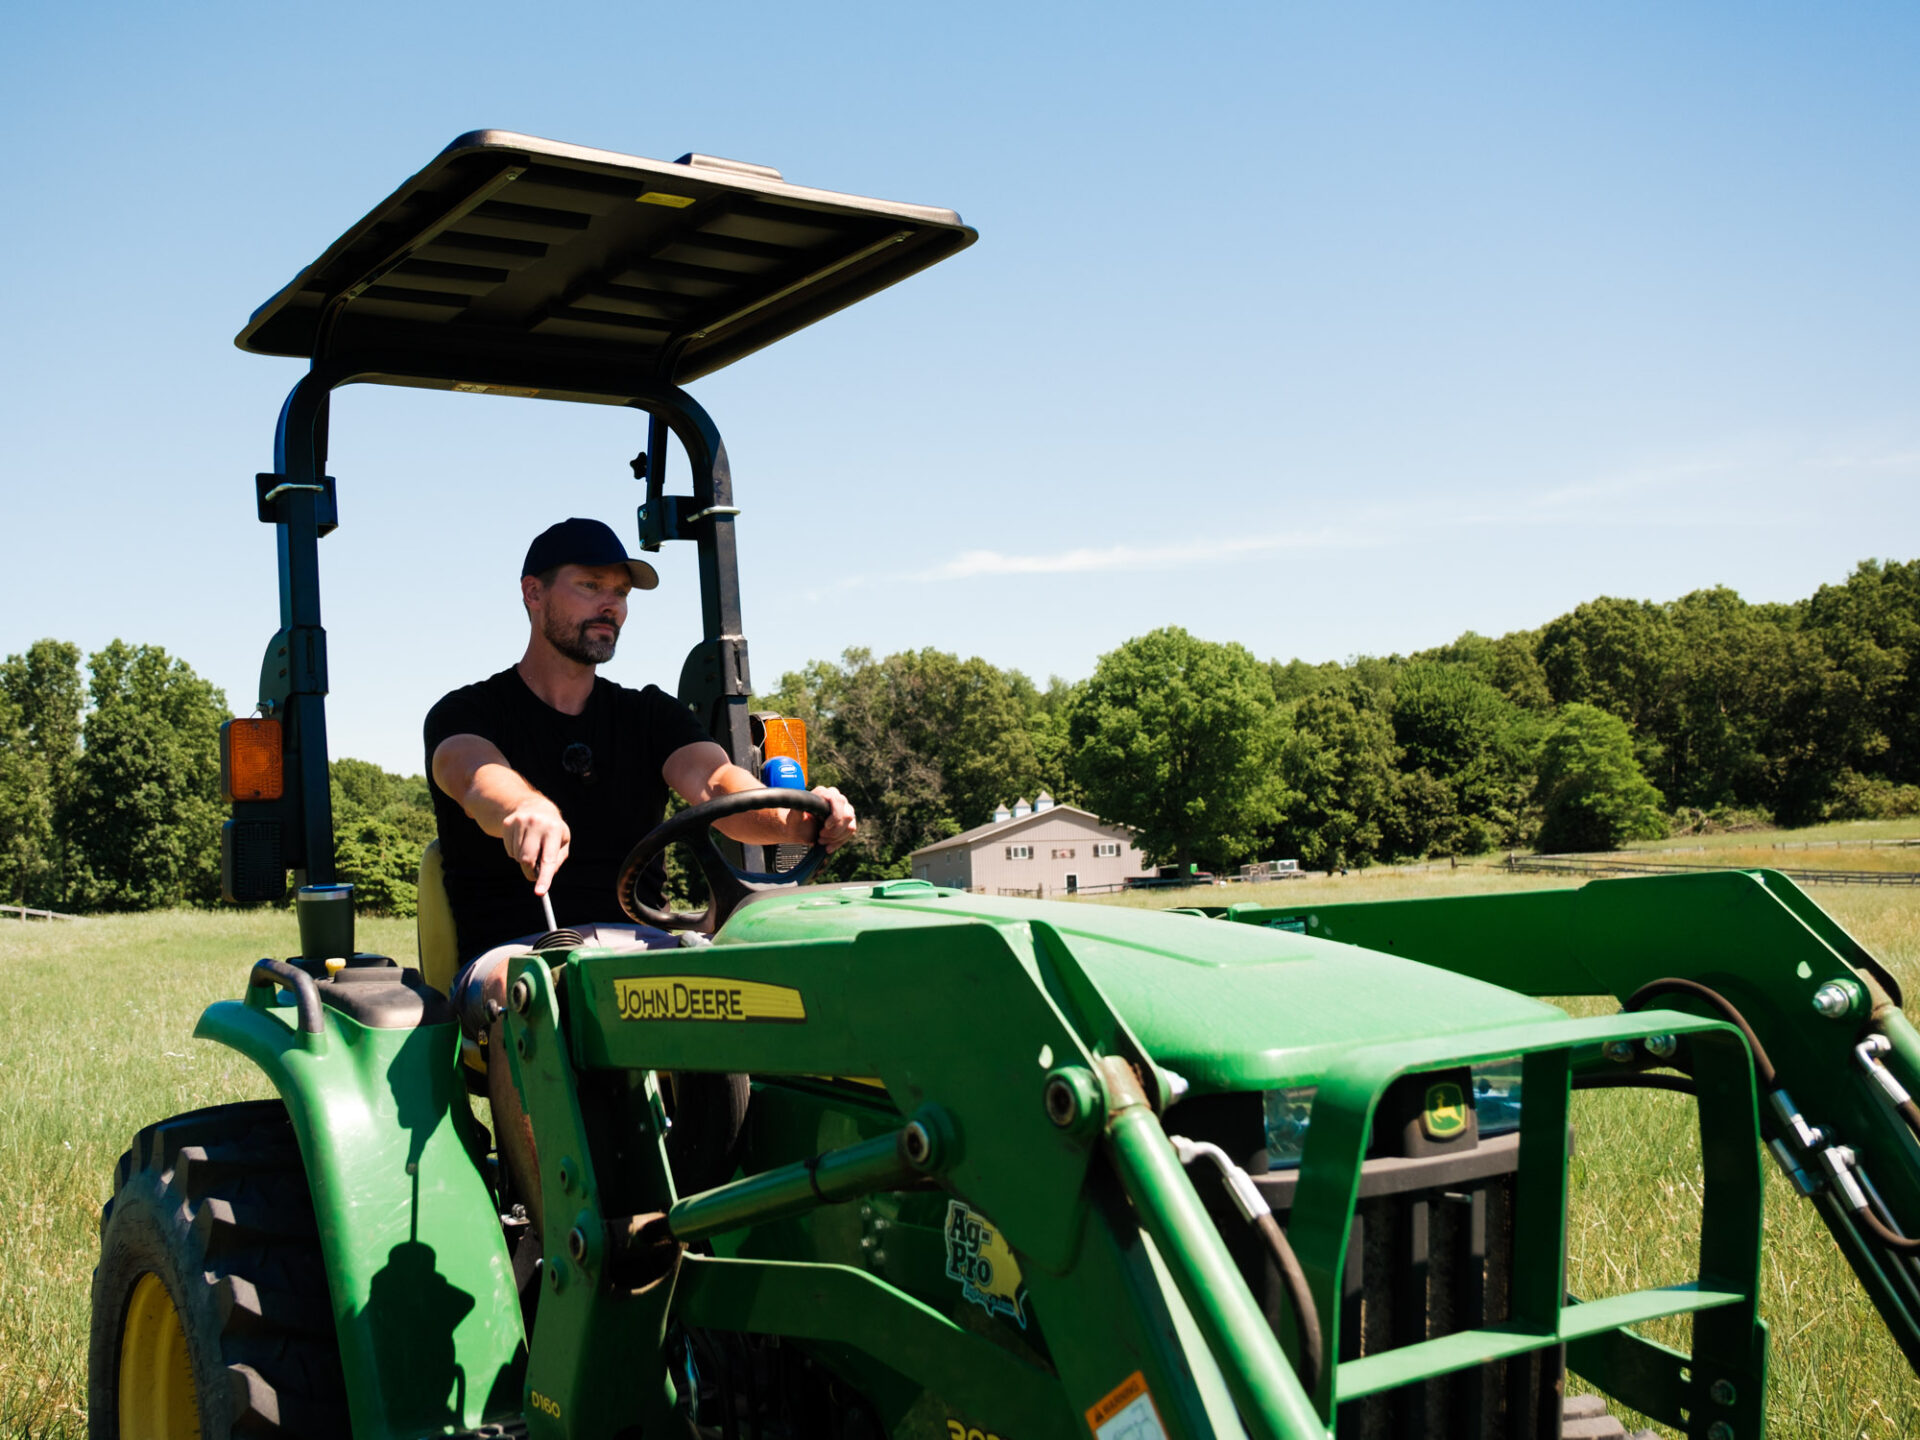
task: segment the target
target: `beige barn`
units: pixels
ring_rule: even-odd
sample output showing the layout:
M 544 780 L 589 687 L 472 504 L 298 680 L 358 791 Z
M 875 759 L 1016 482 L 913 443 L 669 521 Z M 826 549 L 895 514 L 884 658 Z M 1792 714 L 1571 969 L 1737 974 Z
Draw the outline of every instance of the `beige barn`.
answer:
M 1023 892 L 1046 896 L 1120 885 L 1130 878 L 1154 873 L 1135 845 L 1133 832 L 1075 806 L 1056 804 L 1051 796 L 1043 792 L 1030 808 L 1024 797 L 1011 807 L 1002 806 L 989 823 L 910 852 L 911 876 L 939 885 L 988 893 Z

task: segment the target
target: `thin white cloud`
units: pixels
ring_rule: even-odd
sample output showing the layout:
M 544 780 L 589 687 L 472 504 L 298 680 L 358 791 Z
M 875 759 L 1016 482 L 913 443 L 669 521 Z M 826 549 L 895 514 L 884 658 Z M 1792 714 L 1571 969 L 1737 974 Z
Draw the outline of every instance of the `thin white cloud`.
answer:
M 969 550 L 912 578 L 928 581 L 962 580 L 990 576 L 1077 574 L 1125 570 L 1169 570 L 1216 562 L 1226 557 L 1286 550 L 1336 548 L 1369 543 L 1362 540 L 1342 540 L 1329 531 L 1210 539 L 1155 546 L 1121 544 L 1105 547 L 1080 547 L 1048 553 L 1016 554 L 990 550 Z
M 1846 453 L 1817 458 L 1810 462 L 1810 468 L 1834 471 L 1858 471 L 1903 474 L 1920 470 L 1920 450 L 1907 450 L 1872 454 Z
M 1794 453 L 1777 444 L 1746 440 L 1667 460 L 1594 473 L 1584 478 L 1537 485 L 1490 482 L 1435 486 L 1427 493 L 1383 503 L 1349 496 L 1338 526 L 1277 534 L 1200 538 L 1155 545 L 1125 543 L 1036 552 L 971 549 L 917 571 L 848 575 L 804 593 L 809 602 L 868 586 L 965 581 L 984 578 L 1179 571 L 1282 551 L 1377 549 L 1428 540 L 1438 530 L 1535 532 L 1579 526 L 1584 530 L 1777 530 L 1804 524 L 1810 517 L 1780 501 L 1799 498 L 1819 472 L 1850 471 L 1873 476 L 1897 474 L 1920 462 L 1920 452 L 1894 449 L 1831 451 L 1818 458 Z M 1322 486 L 1302 488 L 1319 499 L 1315 509 L 1327 508 Z M 1768 504 L 1752 503 L 1757 492 L 1773 497 Z
M 1056 552 L 1019 554 L 983 549 L 969 550 L 919 571 L 845 576 L 803 593 L 809 603 L 868 586 L 971 580 L 984 577 L 1086 574 L 1122 571 L 1169 571 L 1219 563 L 1230 558 L 1280 551 L 1367 548 L 1390 542 L 1397 537 L 1359 532 L 1346 535 L 1323 529 L 1296 533 L 1201 539 L 1155 546 L 1120 544 L 1104 547 L 1076 547 Z

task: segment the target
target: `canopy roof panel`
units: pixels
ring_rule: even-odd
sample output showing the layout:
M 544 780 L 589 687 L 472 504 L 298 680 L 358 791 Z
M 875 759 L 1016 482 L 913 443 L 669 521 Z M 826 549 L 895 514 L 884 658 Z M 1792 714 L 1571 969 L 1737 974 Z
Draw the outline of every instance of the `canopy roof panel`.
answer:
M 347 232 L 253 315 L 235 342 L 250 352 L 364 363 L 369 378 L 435 384 L 466 378 L 565 388 L 583 374 L 607 373 L 678 384 L 703 376 L 950 256 L 977 238 L 954 212 L 793 186 L 769 168 L 692 154 L 670 164 L 500 131 L 477 131 L 461 136 Z

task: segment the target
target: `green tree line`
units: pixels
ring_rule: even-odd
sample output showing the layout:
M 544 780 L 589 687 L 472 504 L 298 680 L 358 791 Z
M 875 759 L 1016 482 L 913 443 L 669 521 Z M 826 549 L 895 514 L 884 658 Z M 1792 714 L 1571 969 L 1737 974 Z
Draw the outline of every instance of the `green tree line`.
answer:
M 834 858 L 832 875 L 904 876 L 913 849 L 988 821 L 997 804 L 1046 792 L 1135 829 L 1153 860 L 1222 870 L 1251 859 L 1291 857 L 1312 869 L 1518 848 L 1580 851 L 1714 825 L 1920 815 L 1920 562 L 1868 562 L 1801 602 L 1756 605 L 1721 587 L 1662 603 L 1600 597 L 1536 629 L 1489 638 L 1471 632 L 1431 651 L 1322 664 L 1260 660 L 1240 644 L 1207 641 L 1174 627 L 1135 637 L 1101 658 L 1088 680 L 1038 685 L 1022 673 L 931 649 L 812 662 L 753 703 L 807 721 L 813 782 L 840 785 L 861 813 L 861 838 Z M 0 663 L 0 903 L 85 912 L 212 904 L 218 897 L 218 726 L 229 714 L 223 694 L 161 648 L 116 641 L 85 659 L 73 645 L 45 639 Z M 345 758 L 331 766 L 338 868 L 373 912 L 412 914 L 419 852 L 435 831 L 425 780 Z
M 211 905 L 219 901 L 219 831 L 227 813 L 219 793 L 218 728 L 230 715 L 224 693 L 161 648 L 116 640 L 85 660 L 75 645 L 47 638 L 0 663 L 0 903 L 78 914 Z M 397 777 L 368 762 L 343 758 L 331 766 L 337 865 L 372 912 L 411 915 L 416 903 L 415 878 L 422 848 L 436 833 L 424 777 Z
M 1152 860 L 1221 870 L 1252 859 L 1293 857 L 1309 868 L 1341 868 L 1517 847 L 1590 851 L 1679 829 L 1920 815 L 1920 562 L 1864 562 L 1845 580 L 1792 604 L 1750 604 L 1723 586 L 1662 603 L 1599 597 L 1538 628 L 1491 638 L 1470 632 L 1435 650 L 1333 663 L 1261 661 L 1245 648 L 1168 628 L 1130 640 L 1099 660 L 1089 680 L 1038 687 L 1022 674 L 928 649 L 877 658 L 864 650 L 790 674 L 759 704 L 808 719 L 817 779 L 844 787 L 862 815 L 862 838 L 834 861 L 837 874 L 906 874 L 910 850 L 987 821 L 996 803 L 1045 791 L 1136 829 Z

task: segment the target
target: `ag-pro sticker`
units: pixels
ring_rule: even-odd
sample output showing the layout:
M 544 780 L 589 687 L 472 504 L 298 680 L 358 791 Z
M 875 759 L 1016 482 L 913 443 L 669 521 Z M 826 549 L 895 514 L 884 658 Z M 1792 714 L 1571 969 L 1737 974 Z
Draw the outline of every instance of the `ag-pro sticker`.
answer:
M 963 1298 L 986 1309 L 991 1314 L 1007 1316 L 1024 1329 L 1027 1323 L 1021 1294 L 1022 1278 L 1018 1263 L 1001 1233 L 987 1220 L 960 1200 L 950 1200 L 945 1231 L 947 1277 L 961 1282 Z
M 618 1015 L 626 1021 L 674 1021 L 799 1023 L 807 1018 L 800 991 L 788 987 L 709 976 L 664 976 L 615 979 L 614 984 Z

